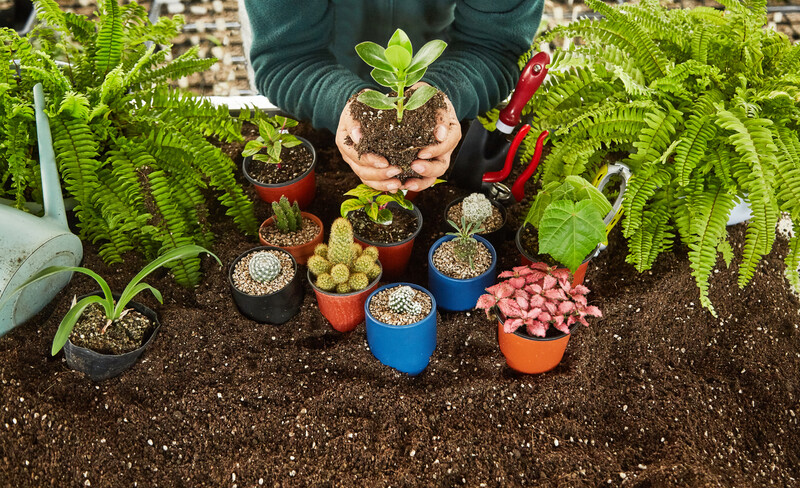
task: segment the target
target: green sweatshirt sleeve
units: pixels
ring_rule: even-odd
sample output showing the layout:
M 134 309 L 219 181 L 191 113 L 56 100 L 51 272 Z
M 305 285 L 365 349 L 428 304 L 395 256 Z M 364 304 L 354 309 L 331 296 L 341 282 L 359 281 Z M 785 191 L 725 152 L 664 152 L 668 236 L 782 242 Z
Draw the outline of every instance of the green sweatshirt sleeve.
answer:
M 544 0 L 501 0 L 485 1 L 469 0 L 457 2 L 454 21 L 449 30 L 450 43 L 442 56 L 430 66 L 423 80 L 443 91 L 450 98 L 459 119 L 472 118 L 494 107 L 510 93 L 519 77 L 518 58 L 529 49 L 540 23 Z
M 305 0 L 301 2 L 288 2 L 284 0 L 244 0 L 252 26 L 253 40 L 251 55 L 258 90 L 283 110 L 298 118 L 310 120 L 314 127 L 326 128 L 335 133 L 340 115 L 348 98 L 365 87 L 377 87 L 366 82 L 338 63 L 329 48 L 333 23 L 332 5 L 326 0 Z

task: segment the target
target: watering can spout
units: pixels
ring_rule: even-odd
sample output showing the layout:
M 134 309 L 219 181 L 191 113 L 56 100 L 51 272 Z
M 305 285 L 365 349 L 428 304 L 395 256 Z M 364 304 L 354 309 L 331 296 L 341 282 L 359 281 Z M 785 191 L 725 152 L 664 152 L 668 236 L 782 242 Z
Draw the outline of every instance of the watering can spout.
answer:
M 44 111 L 45 100 L 42 83 L 38 83 L 33 88 L 35 114 L 38 137 L 38 144 L 44 211 L 44 218 L 69 231 L 56 163 L 48 117 Z

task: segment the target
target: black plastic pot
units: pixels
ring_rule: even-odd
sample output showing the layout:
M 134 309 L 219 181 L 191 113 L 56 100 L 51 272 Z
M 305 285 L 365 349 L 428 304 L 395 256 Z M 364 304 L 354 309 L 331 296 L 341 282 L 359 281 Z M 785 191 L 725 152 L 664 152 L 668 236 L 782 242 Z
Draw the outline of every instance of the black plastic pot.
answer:
M 142 346 L 130 352 L 118 355 L 110 354 L 102 354 L 87 348 L 77 346 L 68 340 L 64 347 L 65 358 L 68 364 L 72 369 L 82 372 L 95 381 L 101 381 L 118 375 L 133 365 L 156 335 L 160 327 L 157 315 L 153 310 L 135 301 L 130 301 L 127 306 L 148 318 L 154 325 L 149 336 Z M 103 296 L 102 291 L 98 291 L 79 297 L 77 301 L 89 296 Z M 115 300 L 119 299 L 120 295 L 112 294 Z
M 484 238 L 497 248 L 508 239 L 507 222 L 507 210 L 503 205 L 494 200 L 491 200 L 492 205 L 499 210 L 502 217 L 502 224 L 500 228 L 491 232 L 477 234 Z M 460 203 L 467 197 L 462 197 L 452 201 L 445 207 L 443 225 L 444 232 L 451 232 L 455 230 L 448 224 L 448 213 L 451 207 Z
M 285 323 L 298 313 L 304 297 L 304 291 L 297 263 L 290 253 L 280 248 L 272 246 L 261 246 L 249 250 L 239 255 L 230 266 L 228 276 L 233 298 L 240 312 L 247 317 L 257 322 L 278 325 Z M 275 250 L 285 253 L 292 261 L 294 268 L 294 278 L 283 288 L 271 294 L 265 295 L 250 295 L 236 288 L 233 281 L 233 274 L 235 267 L 240 260 L 249 254 L 264 250 Z

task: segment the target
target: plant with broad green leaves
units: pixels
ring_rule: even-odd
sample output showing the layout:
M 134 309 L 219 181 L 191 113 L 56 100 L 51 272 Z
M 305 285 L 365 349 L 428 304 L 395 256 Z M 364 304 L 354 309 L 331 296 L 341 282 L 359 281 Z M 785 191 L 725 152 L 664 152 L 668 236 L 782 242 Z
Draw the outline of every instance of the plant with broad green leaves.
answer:
M 301 144 L 301 141 L 293 135 L 286 132 L 287 128 L 296 126 L 299 123 L 293 119 L 281 116 L 266 116 L 260 110 L 255 110 L 253 121 L 257 124 L 259 131 L 259 135 L 256 139 L 247 142 L 242 153 L 244 157 L 252 156 L 252 159 L 268 163 L 280 165 L 282 147 L 290 148 Z
M 686 247 L 702 305 L 715 314 L 709 296 L 709 278 L 720 254 L 729 264 L 733 254 L 725 222 L 738 197 L 746 197 L 752 210 L 739 269 L 739 286 L 744 287 L 753 277 L 759 262 L 772 248 L 781 211 L 788 213 L 796 229 L 800 227 L 800 45 L 793 45 L 785 35 L 767 27 L 766 0 L 719 0 L 725 11 L 706 7 L 675 9 L 662 7 L 657 0 L 611 6 L 597 0 L 587 0 L 586 4 L 604 16 L 599 20 L 582 20 L 555 29 L 543 39 L 581 39 L 568 48 L 556 52 L 547 79 L 522 112 L 532 114 L 530 135 L 526 140 L 521 160 L 528 160 L 534 151 L 536 136 L 544 129 L 550 130 L 553 147 L 542 163 L 542 183 L 562 181 L 565 175 L 591 175 L 612 154 L 633 170 L 624 201 L 623 235 L 628 239 L 628 261 L 641 271 L 651 268 L 658 255 L 681 241 Z M 787 278 L 800 291 L 800 232 L 791 239 L 785 260 Z
M 401 191 L 393 193 L 385 192 L 374 189 L 365 184 L 359 184 L 356 188 L 352 189 L 345 193 L 345 195 L 356 197 L 344 201 L 341 205 L 340 210 L 342 217 L 346 217 L 351 212 L 363 209 L 367 216 L 374 222 L 379 224 L 388 225 L 392 223 L 392 214 L 390 210 L 386 208 L 389 203 L 395 202 L 402 207 L 409 210 L 413 210 L 413 204 L 405 198 L 405 193 Z
M 403 30 L 397 29 L 390 39 L 386 48 L 369 41 L 358 44 L 355 48 L 360 58 L 366 63 L 374 68 L 371 72 L 372 78 L 379 84 L 393 90 L 396 96 L 390 96 L 374 90 L 366 90 L 359 94 L 358 100 L 373 108 L 381 110 L 397 110 L 397 124 L 402 123 L 404 111 L 418 109 L 437 93 L 437 89 L 430 86 L 421 86 L 405 101 L 405 90 L 421 80 L 430 64 L 440 56 L 447 45 L 444 41 L 438 40 L 429 41 L 414 55 L 410 39 Z
M 104 333 L 109 326 L 127 312 L 127 306 L 134 297 L 145 290 L 149 290 L 159 302 L 163 303 L 162 295 L 159 291 L 142 280 L 155 270 L 168 263 L 190 257 L 195 257 L 202 253 L 206 253 L 213 257 L 222 266 L 222 262 L 216 255 L 201 246 L 193 245 L 185 245 L 169 251 L 149 263 L 131 279 L 120 295 L 119 299 L 115 301 L 111 290 L 108 284 L 103 278 L 93 271 L 83 267 L 53 266 L 45 268 L 35 274 L 23 283 L 10 295 L 0 303 L 0 307 L 15 294 L 34 282 L 62 272 L 80 272 L 94 279 L 99 284 L 103 296 L 94 295 L 85 297 L 73 304 L 62 320 L 54 338 L 50 354 L 55 355 L 66 343 L 74 326 L 87 306 L 94 303 L 100 304 L 106 316 L 106 323 L 101 332 Z
M 603 218 L 611 211 L 612 206 L 602 192 L 581 176 L 569 175 L 561 182 L 549 182 L 540 189 L 532 203 L 523 225 L 531 225 L 538 230 L 539 254 L 548 254 L 574 272 L 594 248 L 606 239 L 606 225 Z

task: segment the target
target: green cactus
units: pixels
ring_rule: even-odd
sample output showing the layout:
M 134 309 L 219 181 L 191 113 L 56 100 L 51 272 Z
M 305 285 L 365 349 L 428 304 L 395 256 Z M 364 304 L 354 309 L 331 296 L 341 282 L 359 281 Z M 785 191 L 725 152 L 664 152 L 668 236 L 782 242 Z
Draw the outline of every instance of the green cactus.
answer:
M 263 283 L 270 282 L 280 275 L 281 271 L 281 264 L 279 259 L 272 253 L 266 251 L 263 251 L 253 254 L 248 264 L 248 270 L 250 275 L 253 280 Z
M 310 257 L 307 263 L 309 271 L 317 277 L 316 286 L 324 291 L 330 291 L 335 289 L 337 293 L 348 293 L 366 288 L 370 282 L 380 275 L 381 268 L 377 260 L 378 253 L 376 248 L 371 246 L 364 249 L 357 243 L 353 242 L 353 232 L 351 223 L 343 218 L 337 218 L 331 226 L 331 233 L 328 244 L 319 244 L 314 251 L 314 256 Z
M 324 273 L 325 274 L 320 274 L 317 278 L 315 285 L 320 289 L 325 291 L 329 291 L 333 290 L 336 286 L 336 284 L 330 274 Z
M 474 258 L 477 253 L 477 247 L 478 241 L 472 237 L 474 234 L 483 230 L 480 225 L 471 222 L 467 222 L 465 217 L 462 216 L 460 226 L 451 220 L 447 222 L 457 231 L 446 234 L 455 236 L 453 251 L 457 259 L 464 263 L 468 263 L 471 269 L 474 269 Z
M 492 215 L 493 205 L 485 195 L 481 193 L 473 193 L 464 198 L 461 205 L 462 209 L 462 215 L 465 217 L 466 221 L 475 224 L 480 225 L 488 218 Z
M 422 307 L 420 303 L 414 300 L 416 294 L 413 288 L 404 285 L 398 287 L 389 295 L 388 302 L 389 307 L 394 313 L 401 314 L 408 314 L 415 315 L 420 313 Z
M 281 196 L 280 201 L 271 203 L 275 218 L 275 224 L 281 233 L 285 233 L 296 232 L 302 228 L 302 216 L 297 201 L 290 205 L 287 196 Z

